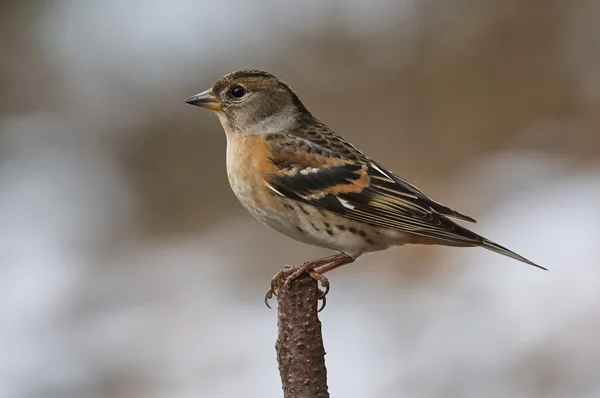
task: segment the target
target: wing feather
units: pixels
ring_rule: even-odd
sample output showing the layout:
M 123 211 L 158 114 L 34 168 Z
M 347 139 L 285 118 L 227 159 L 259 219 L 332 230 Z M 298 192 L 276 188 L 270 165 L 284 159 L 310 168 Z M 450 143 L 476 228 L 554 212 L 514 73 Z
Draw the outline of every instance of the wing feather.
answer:
M 354 156 L 352 160 L 346 157 L 330 156 L 334 151 L 325 139 L 301 139 L 300 144 L 307 146 L 311 149 L 294 152 L 285 149 L 289 146 L 284 136 L 280 141 L 272 139 L 272 163 L 277 167 L 275 172 L 267 176 L 266 184 L 273 190 L 291 199 L 308 203 L 319 208 L 325 209 L 357 221 L 384 228 L 407 232 L 466 245 L 476 245 L 484 241 L 482 237 L 456 224 L 446 217 L 456 217 L 470 221 L 474 220 L 433 201 L 415 187 L 358 152 L 362 157 Z M 345 144 L 337 142 L 336 149 Z M 299 144 L 297 137 L 294 146 Z

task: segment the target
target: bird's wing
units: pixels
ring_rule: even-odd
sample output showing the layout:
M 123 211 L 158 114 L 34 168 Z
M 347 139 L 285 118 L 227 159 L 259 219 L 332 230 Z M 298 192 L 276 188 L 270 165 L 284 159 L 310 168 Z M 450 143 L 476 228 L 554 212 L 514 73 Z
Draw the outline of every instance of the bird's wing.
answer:
M 331 157 L 343 158 L 353 162 L 367 164 L 374 168 L 376 171 L 374 175 L 379 176 L 392 181 L 383 181 L 388 184 L 395 182 L 394 189 L 399 192 L 417 197 L 417 201 L 438 213 L 446 216 L 464 221 L 476 223 L 476 220 L 451 209 L 434 201 L 413 185 L 370 159 L 354 146 L 331 130 L 327 126 L 315 119 L 311 119 L 304 128 L 298 129 L 291 134 L 294 138 L 309 142 L 316 151 L 324 151 Z
M 337 213 L 350 219 L 376 226 L 410 233 L 464 245 L 477 245 L 483 242 L 482 237 L 452 222 L 445 216 L 452 216 L 470 221 L 474 221 L 428 198 L 418 189 L 369 159 L 349 144 L 340 138 L 335 146 L 331 144 L 331 137 L 312 139 L 277 134 L 267 138 L 271 143 L 271 159 L 275 171 L 267 175 L 265 183 L 279 195 Z
M 416 187 L 392 172 L 384 168 L 376 162 L 372 161 L 372 165 L 377 168 L 380 173 L 397 184 L 401 189 L 413 194 L 420 200 L 426 204 L 432 209 L 443 215 L 453 218 L 473 223 L 476 223 L 476 220 L 468 216 L 462 214 L 429 198 L 421 191 Z

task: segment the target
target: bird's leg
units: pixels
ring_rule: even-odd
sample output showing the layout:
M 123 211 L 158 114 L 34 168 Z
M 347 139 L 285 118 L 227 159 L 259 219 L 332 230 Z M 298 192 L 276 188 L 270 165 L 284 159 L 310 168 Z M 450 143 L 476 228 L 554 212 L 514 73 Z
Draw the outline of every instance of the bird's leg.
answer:
M 347 264 L 353 262 L 356 258 L 344 253 L 338 253 L 338 254 L 315 260 L 306 262 L 295 268 L 293 272 L 286 278 L 285 283 L 287 286 L 304 272 L 308 273 L 312 278 L 322 283 L 321 284 L 326 290 L 325 295 L 329 288 L 329 283 L 327 278 L 322 274 L 331 270 Z
M 329 290 L 329 280 L 322 274 L 346 264 L 353 262 L 356 258 L 344 253 L 339 253 L 330 256 L 315 260 L 305 262 L 296 267 L 287 266 L 280 270 L 271 280 L 271 287 L 267 292 L 265 298 L 266 305 L 270 308 L 267 301 L 275 295 L 276 296 L 277 286 L 279 281 L 291 267 L 295 270 L 285 278 L 285 284 L 287 285 L 299 277 L 302 273 L 306 272 L 314 279 L 320 282 L 325 290 L 323 291 L 319 290 L 319 294 L 318 298 L 325 302 L 325 296 Z M 323 304 L 319 311 L 324 308 L 324 302 Z
M 349 255 L 344 255 L 348 257 L 340 258 L 338 261 L 332 262 L 319 266 L 312 270 L 314 272 L 324 278 L 323 275 L 324 274 L 340 267 L 348 264 L 353 262 L 357 259 Z
M 330 262 L 323 264 L 321 264 L 313 268 L 306 271 L 312 278 L 320 282 L 324 289 L 325 290 L 319 290 L 319 294 L 318 299 L 322 300 L 322 304 L 318 310 L 319 313 L 326 307 L 326 296 L 329 292 L 330 286 L 328 279 L 323 274 L 344 265 L 354 262 L 356 258 L 346 254 L 342 253 L 334 256 L 330 256 Z M 290 283 L 290 279 L 293 274 L 286 279 L 286 283 Z

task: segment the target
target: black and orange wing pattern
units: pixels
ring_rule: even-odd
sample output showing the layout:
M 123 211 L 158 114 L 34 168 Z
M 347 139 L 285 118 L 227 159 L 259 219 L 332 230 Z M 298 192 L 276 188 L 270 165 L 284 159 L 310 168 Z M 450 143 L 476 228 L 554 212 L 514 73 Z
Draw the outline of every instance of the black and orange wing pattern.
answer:
M 481 246 L 532 265 L 537 265 L 517 254 L 453 222 L 449 217 L 475 222 L 472 218 L 463 215 L 430 199 L 419 189 L 370 159 L 349 143 L 318 122 L 293 133 L 280 133 L 270 134 L 265 137 L 271 146 L 271 160 L 277 171 L 267 176 L 266 183 L 272 190 L 285 197 L 312 205 L 369 225 L 400 231 L 447 242 L 451 245 Z

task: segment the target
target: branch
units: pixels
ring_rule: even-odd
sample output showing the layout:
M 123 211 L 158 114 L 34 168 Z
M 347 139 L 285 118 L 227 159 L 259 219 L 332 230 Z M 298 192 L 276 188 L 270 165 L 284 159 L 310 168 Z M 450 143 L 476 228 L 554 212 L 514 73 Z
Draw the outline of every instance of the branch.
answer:
M 317 282 L 309 276 L 305 274 L 296 279 L 286 287 L 284 284 L 286 273 L 284 277 L 279 279 L 278 288 L 278 336 L 276 347 L 280 375 L 284 394 L 284 398 L 329 398 L 324 355 L 325 353 L 322 337 L 321 324 L 318 317 L 317 306 L 318 302 L 317 298 L 318 290 Z

